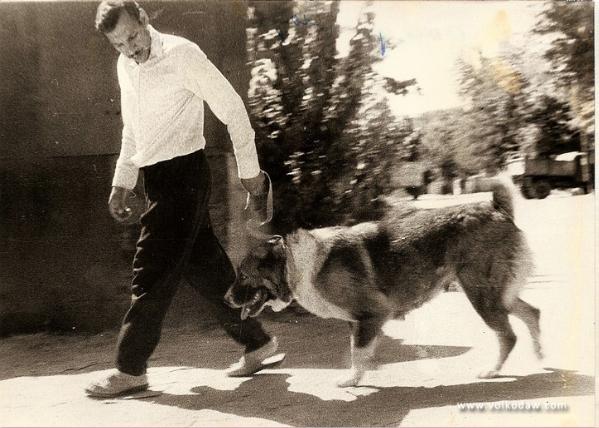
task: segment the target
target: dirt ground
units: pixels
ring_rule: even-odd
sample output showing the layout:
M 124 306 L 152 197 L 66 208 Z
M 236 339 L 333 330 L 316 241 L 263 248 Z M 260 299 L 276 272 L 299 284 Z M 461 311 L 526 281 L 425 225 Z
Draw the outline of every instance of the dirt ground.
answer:
M 499 379 L 479 380 L 475 375 L 492 364 L 498 347 L 491 331 L 485 326 L 461 292 L 447 292 L 400 321 L 388 322 L 378 353 L 379 370 L 369 372 L 359 387 L 341 389 L 334 384 L 349 366 L 349 329 L 345 322 L 320 319 L 292 310 L 276 315 L 268 314 L 264 321 L 268 330 L 279 337 L 281 351 L 288 355 L 282 365 L 249 378 L 226 378 L 224 369 L 239 358 L 241 350 L 214 325 L 164 330 L 163 338 L 150 363 L 150 392 L 120 399 L 96 400 L 86 397 L 82 388 L 112 366 L 116 332 L 90 336 L 41 334 L 10 337 L 0 341 L 0 426 L 595 426 L 595 410 L 594 197 L 556 194 L 545 200 L 522 201 L 516 206 L 519 226 L 527 233 L 538 267 L 521 297 L 541 309 L 543 337 L 546 357 L 541 363 L 534 358 L 530 338 L 519 320 L 512 321 L 519 340 Z M 452 202 L 445 198 L 423 198 L 420 205 L 437 206 Z M 466 403 L 477 403 L 478 408 L 461 409 Z

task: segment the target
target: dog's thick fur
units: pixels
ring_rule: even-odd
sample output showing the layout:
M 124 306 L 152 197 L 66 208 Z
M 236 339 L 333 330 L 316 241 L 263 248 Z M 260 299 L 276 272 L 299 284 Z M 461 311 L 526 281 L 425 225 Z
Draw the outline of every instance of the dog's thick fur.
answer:
M 531 333 L 537 355 L 541 358 L 539 310 L 520 299 L 518 293 L 531 271 L 530 253 L 522 233 L 513 222 L 513 208 L 511 194 L 503 184 L 495 184 L 492 201 L 434 209 L 403 208 L 389 213 L 382 221 L 362 223 L 351 227 L 334 227 L 311 230 L 299 230 L 285 238 L 274 237 L 252 249 L 241 263 L 238 280 L 227 293 L 226 299 L 233 307 L 242 307 L 242 318 L 258 315 L 268 303 L 276 310 L 284 308 L 294 299 L 307 310 L 320 317 L 346 320 L 352 322 L 352 368 L 350 377 L 341 384 L 346 386 L 358 384 L 374 351 L 377 338 L 384 323 L 389 319 L 403 315 L 427 302 L 451 282 L 457 279 L 475 309 L 490 328 L 496 332 L 500 347 L 499 357 L 495 366 L 480 376 L 493 378 L 498 372 L 517 341 L 507 316 L 512 314 L 523 320 Z

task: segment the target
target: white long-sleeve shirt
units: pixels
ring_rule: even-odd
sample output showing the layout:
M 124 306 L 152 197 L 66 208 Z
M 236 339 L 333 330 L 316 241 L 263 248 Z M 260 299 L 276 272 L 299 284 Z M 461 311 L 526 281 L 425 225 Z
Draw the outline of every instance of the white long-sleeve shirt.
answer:
M 180 37 L 160 33 L 149 25 L 151 37 L 151 53 L 147 61 L 139 64 L 121 54 L 117 62 L 118 79 L 121 90 L 121 105 L 123 124 L 121 151 L 117 162 L 112 185 L 132 189 L 136 184 L 139 168 L 188 154 L 206 147 L 203 134 L 205 101 L 219 120 L 226 124 L 232 141 L 240 178 L 252 178 L 260 173 L 254 138 L 255 134 L 251 126 L 247 112 L 241 98 L 226 79 L 195 43 Z

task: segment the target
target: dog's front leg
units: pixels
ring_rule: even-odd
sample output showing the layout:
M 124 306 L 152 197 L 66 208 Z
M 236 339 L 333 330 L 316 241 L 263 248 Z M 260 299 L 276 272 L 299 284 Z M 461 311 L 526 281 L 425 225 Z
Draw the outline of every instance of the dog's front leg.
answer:
M 352 324 L 351 347 L 351 355 L 352 365 L 350 371 L 349 376 L 340 380 L 337 386 L 344 387 L 356 386 L 362 378 L 366 370 L 371 368 L 372 362 L 376 348 L 380 331 L 385 320 L 380 320 L 371 318 L 367 318 L 356 322 Z

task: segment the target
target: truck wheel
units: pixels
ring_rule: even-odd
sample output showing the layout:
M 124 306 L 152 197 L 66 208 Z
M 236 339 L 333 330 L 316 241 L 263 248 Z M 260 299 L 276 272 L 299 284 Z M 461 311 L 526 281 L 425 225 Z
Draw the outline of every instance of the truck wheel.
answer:
M 544 180 L 540 180 L 542 181 L 537 181 L 534 185 L 536 196 L 539 199 L 543 199 L 547 197 L 551 192 L 552 188 L 549 182 Z
M 521 194 L 522 194 L 524 198 L 529 199 L 533 199 L 535 196 L 534 190 L 529 183 L 525 182 L 523 182 L 520 187 Z

